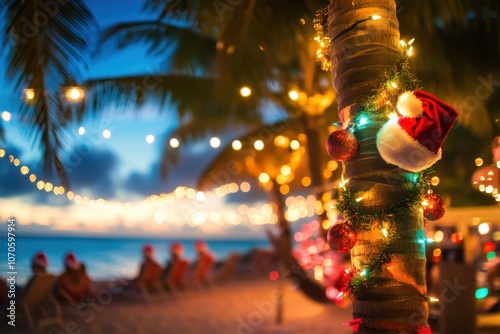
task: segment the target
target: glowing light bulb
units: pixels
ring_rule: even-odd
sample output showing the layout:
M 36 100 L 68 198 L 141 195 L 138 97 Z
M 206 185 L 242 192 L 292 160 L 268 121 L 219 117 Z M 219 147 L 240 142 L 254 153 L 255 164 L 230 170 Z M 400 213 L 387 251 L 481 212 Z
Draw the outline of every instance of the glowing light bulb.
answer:
M 80 126 L 78 130 L 78 134 L 80 135 L 84 135 L 86 130 L 85 129 L 83 126 Z
M 212 137 L 210 140 L 210 146 L 213 148 L 218 148 L 220 146 L 221 142 L 219 138 L 217 137 Z
M 4 121 L 9 122 L 11 120 L 11 116 L 10 112 L 6 111 L 3 111 L 1 116 Z
M 431 183 L 433 186 L 437 186 L 438 185 L 440 181 L 439 177 L 435 176 L 431 178 Z
M 232 143 L 232 148 L 237 151 L 241 149 L 242 147 L 242 143 L 238 140 L 234 140 Z
M 375 15 L 370 16 L 370 19 L 373 20 L 377 20 L 381 19 L 381 16 L 379 15 L 373 14 Z
M 287 165 L 283 165 L 281 168 L 281 173 L 286 176 L 291 174 L 291 168 Z
M 290 90 L 288 94 L 289 98 L 294 101 L 298 100 L 299 96 L 299 94 L 297 90 Z
M 259 176 L 259 181 L 262 183 L 266 183 L 270 181 L 270 178 L 268 174 L 266 173 L 261 173 Z
M 482 222 L 478 227 L 478 232 L 482 235 L 488 234 L 490 230 L 489 224 L 485 222 Z
M 146 136 L 146 141 L 148 144 L 152 144 L 154 142 L 155 138 L 153 135 L 150 134 Z
M 34 99 L 35 95 L 34 89 L 26 89 L 24 90 L 25 98 L 26 100 L 30 100 Z
M 111 137 L 111 133 L 110 130 L 106 130 L 108 129 L 104 130 L 102 134 L 103 136 L 103 138 L 108 139 Z
M 240 92 L 241 96 L 245 97 L 249 97 L 252 93 L 251 89 L 249 87 L 245 86 L 243 86 L 240 90 Z
M 69 87 L 65 92 L 65 96 L 68 100 L 75 101 L 81 100 L 84 96 L 84 92 L 82 88 L 78 87 Z
M 179 147 L 179 143 L 180 144 L 178 139 L 175 138 L 171 138 L 169 142 L 169 143 L 172 148 L 176 148 Z
M 254 148 L 259 151 L 263 149 L 264 148 L 264 144 L 262 140 L 256 140 L 254 143 Z
M 358 122 L 359 126 L 362 126 L 368 123 L 368 118 L 366 116 L 362 116 L 360 117 Z

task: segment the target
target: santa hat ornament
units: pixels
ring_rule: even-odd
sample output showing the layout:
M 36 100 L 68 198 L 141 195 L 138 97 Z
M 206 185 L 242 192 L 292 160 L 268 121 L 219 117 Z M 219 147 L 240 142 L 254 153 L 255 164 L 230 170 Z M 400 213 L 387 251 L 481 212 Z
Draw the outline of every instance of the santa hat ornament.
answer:
M 149 244 L 147 244 L 143 246 L 143 253 L 144 257 L 152 259 L 154 255 L 154 247 Z
M 74 270 L 76 270 L 80 269 L 80 264 L 76 257 L 73 253 L 68 253 L 65 258 L 64 262 L 66 266 Z
M 458 116 L 457 112 L 451 107 L 425 91 L 416 90 L 412 92 L 407 91 L 399 96 L 397 103 L 397 109 L 402 116 L 390 120 L 382 126 L 377 135 L 376 142 L 379 153 L 386 162 L 412 172 L 418 172 L 433 166 L 441 157 L 441 147 Z
M 48 261 L 46 256 L 45 253 L 41 252 L 39 252 L 35 254 L 32 259 L 32 266 L 41 268 L 45 269 L 48 265 Z

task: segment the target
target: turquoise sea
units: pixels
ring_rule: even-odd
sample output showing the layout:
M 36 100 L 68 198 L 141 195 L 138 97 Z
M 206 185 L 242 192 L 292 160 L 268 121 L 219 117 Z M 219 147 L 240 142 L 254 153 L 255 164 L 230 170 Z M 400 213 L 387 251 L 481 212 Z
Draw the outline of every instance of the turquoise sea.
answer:
M 47 236 L 23 236 L 16 239 L 15 263 L 17 274 L 17 284 L 23 285 L 31 275 L 30 262 L 33 254 L 39 251 L 44 251 L 48 257 L 49 265 L 49 271 L 56 274 L 61 272 L 63 268 L 63 259 L 66 253 L 72 251 L 78 259 L 86 265 L 89 275 L 95 280 L 101 280 L 136 276 L 142 257 L 141 248 L 146 242 L 154 246 L 157 260 L 164 266 L 169 258 L 169 250 L 172 242 L 181 242 L 184 246 L 184 254 L 187 259 L 195 260 L 194 244 L 196 240 L 189 239 L 132 238 Z M 268 240 L 214 240 L 206 240 L 210 250 L 218 260 L 224 260 L 230 253 L 246 253 L 255 248 L 271 248 Z M 0 243 L 1 254 L 6 254 L 0 260 L 0 276 L 6 277 L 8 271 L 7 246 L 3 239 Z

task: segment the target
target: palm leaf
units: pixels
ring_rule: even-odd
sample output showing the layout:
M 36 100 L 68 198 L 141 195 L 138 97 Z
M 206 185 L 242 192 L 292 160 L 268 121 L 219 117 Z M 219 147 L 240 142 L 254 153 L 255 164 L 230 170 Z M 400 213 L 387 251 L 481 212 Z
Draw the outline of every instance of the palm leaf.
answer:
M 0 121 L 0 144 L 4 144 L 5 140 L 5 135 L 4 131 L 3 122 Z
M 207 118 L 221 121 L 232 120 L 239 120 L 248 121 L 260 118 L 258 105 L 263 102 L 255 95 L 244 98 L 239 94 L 239 87 L 221 87 L 215 78 L 196 77 L 182 74 L 151 74 L 153 75 L 130 76 L 126 77 L 97 79 L 86 81 L 84 85 L 88 91 L 86 103 L 87 108 L 98 111 L 114 103 L 120 108 L 132 105 L 137 107 L 150 103 L 155 103 L 159 112 L 172 112 L 171 108 L 175 108 L 175 113 L 181 118 Z
M 15 91 L 21 92 L 27 88 L 33 89 L 35 98 L 22 105 L 21 118 L 28 124 L 27 131 L 33 143 L 39 143 L 43 159 L 45 171 L 50 174 L 52 170 L 56 171 L 63 184 L 69 187 L 69 182 L 59 154 L 64 142 L 61 138 L 63 128 L 70 117 L 63 107 L 64 103 L 62 95 L 59 91 L 60 87 L 66 83 L 74 81 L 84 67 L 85 61 L 85 55 L 90 39 L 89 32 L 94 22 L 94 18 L 86 6 L 82 1 L 73 1 L 62 4 L 56 4 L 52 7 L 39 0 L 27 1 L 19 1 L 11 0 L 6 2 L 6 8 L 4 12 L 5 30 L 3 44 L 10 52 L 6 52 L 7 68 L 7 75 Z
M 96 53 L 96 55 L 101 55 L 106 53 L 108 47 L 118 50 L 124 49 L 134 44 L 148 45 L 148 53 L 154 56 L 160 55 L 165 58 L 165 67 L 179 69 L 201 69 L 205 72 L 210 71 L 213 66 L 213 60 L 215 53 L 216 40 L 189 28 L 156 20 L 154 21 L 143 21 L 122 23 L 114 25 L 101 32 Z

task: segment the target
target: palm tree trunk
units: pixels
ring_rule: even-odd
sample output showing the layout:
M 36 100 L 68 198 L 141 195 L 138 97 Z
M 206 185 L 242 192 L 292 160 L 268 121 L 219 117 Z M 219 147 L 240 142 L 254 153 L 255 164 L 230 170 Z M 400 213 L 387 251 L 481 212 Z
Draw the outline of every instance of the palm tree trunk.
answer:
M 323 194 L 325 193 L 324 186 L 325 181 L 321 169 L 324 152 L 321 148 L 324 147 L 324 143 L 321 142 L 318 130 L 324 128 L 325 124 L 323 115 L 309 115 L 305 113 L 302 115 L 304 132 L 307 138 L 307 147 L 309 168 L 311 179 L 311 185 L 317 200 L 322 201 Z M 326 241 L 326 235 L 327 231 L 323 227 L 323 221 L 328 219 L 325 209 L 318 217 L 320 224 L 320 229 L 321 235 Z
M 340 118 L 345 123 L 362 110 L 361 105 L 373 92 L 384 72 L 396 64 L 401 56 L 399 45 L 399 25 L 396 15 L 396 4 L 394 0 L 331 0 L 329 10 L 329 35 L 331 39 L 330 55 L 333 66 L 333 81 L 337 96 Z M 391 267 L 384 268 L 378 276 L 377 284 L 353 301 L 354 333 L 431 333 L 427 324 L 428 308 L 425 281 L 425 247 L 417 241 L 423 237 L 423 217 L 421 211 L 416 209 L 395 227 L 398 237 L 392 246 Z M 384 162 L 377 150 L 375 141 L 376 135 L 381 125 L 373 122 L 356 131 L 359 147 L 358 154 L 346 163 L 344 178 L 349 179 L 348 190 L 356 197 L 363 196 L 364 200 L 359 203 L 365 212 L 381 211 L 407 196 L 408 173 Z M 352 265 L 355 270 L 363 271 L 363 263 L 369 262 L 369 258 L 380 251 L 384 238 L 381 229 L 375 228 L 371 231 L 362 231 L 358 233 L 356 245 L 351 251 Z M 375 14 L 380 15 L 381 19 L 377 21 L 365 19 Z M 358 21 L 363 21 L 354 29 L 349 28 Z

